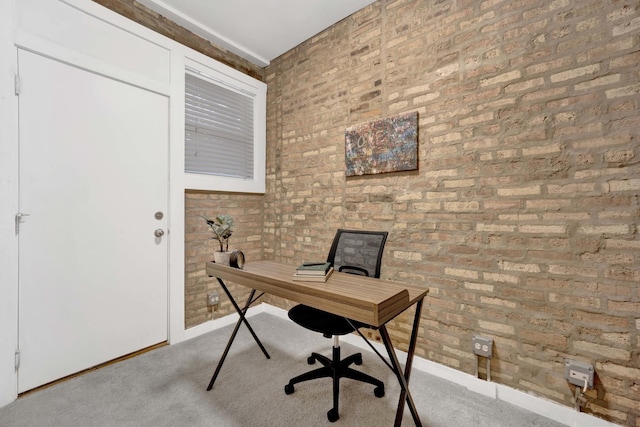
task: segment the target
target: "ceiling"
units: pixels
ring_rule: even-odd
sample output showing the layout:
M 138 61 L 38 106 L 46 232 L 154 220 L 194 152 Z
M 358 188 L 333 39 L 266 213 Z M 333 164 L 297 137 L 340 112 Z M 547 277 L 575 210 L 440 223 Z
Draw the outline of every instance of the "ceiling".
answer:
M 262 67 L 268 65 L 270 61 L 364 7 L 374 2 L 374 0 L 136 0 L 141 4 L 159 13 L 163 16 L 213 43 L 238 55 Z

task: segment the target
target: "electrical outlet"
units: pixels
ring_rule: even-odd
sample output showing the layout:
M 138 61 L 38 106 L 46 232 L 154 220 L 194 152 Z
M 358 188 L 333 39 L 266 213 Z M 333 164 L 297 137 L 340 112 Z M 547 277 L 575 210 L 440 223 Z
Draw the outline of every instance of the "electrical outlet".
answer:
M 219 305 L 219 300 L 220 296 L 218 292 L 215 291 L 210 293 L 207 296 L 207 305 L 210 306 L 216 306 L 218 303 Z
M 475 334 L 472 338 L 472 350 L 476 355 L 485 357 L 490 358 L 492 357 L 492 351 L 493 339 L 491 338 L 480 336 Z
M 570 383 L 583 388 L 593 388 L 594 374 L 594 369 L 592 365 L 587 363 L 567 359 L 565 362 L 565 379 Z

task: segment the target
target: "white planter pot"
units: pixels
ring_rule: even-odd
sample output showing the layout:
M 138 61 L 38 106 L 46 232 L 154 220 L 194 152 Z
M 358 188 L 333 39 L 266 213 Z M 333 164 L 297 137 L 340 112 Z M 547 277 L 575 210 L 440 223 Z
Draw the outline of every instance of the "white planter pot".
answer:
M 225 252 L 215 251 L 214 254 L 214 259 L 215 263 L 223 265 L 230 265 L 230 256 L 231 252 Z

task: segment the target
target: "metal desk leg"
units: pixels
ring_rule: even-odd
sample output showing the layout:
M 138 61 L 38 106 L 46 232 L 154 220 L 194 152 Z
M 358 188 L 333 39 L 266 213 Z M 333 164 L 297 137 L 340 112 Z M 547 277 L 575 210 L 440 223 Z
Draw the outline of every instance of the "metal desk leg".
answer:
M 240 317 L 239 322 L 241 321 L 244 322 L 254 339 L 268 360 L 270 357 L 268 353 L 255 333 L 245 316 L 245 314 L 249 307 L 259 298 L 264 294 L 262 292 L 257 298 L 253 299 L 256 291 L 257 290 L 253 289 L 252 290 L 246 304 L 243 309 L 240 309 L 235 300 L 224 283 L 220 278 L 217 278 L 218 281 Z
M 229 339 L 226 347 L 213 375 L 207 388 L 207 391 L 211 390 L 215 382 L 239 329 L 240 326 L 243 322 L 268 360 L 270 356 L 250 325 L 245 316 L 245 314 L 248 309 L 258 298 L 254 299 L 255 289 L 252 290 L 242 310 L 237 304 L 233 297 L 224 283 L 221 279 L 217 278 L 218 281 L 234 307 L 239 314 L 239 318 Z
M 402 368 L 398 360 L 394 350 L 393 345 L 387 331 L 386 326 L 382 326 L 379 331 L 390 358 L 391 363 L 401 386 L 401 390 L 394 425 L 398 427 L 401 425 L 404 409 L 405 400 L 409 406 L 416 427 L 422 427 L 421 421 L 414 402 L 408 387 L 409 379 L 412 367 L 412 363 L 415 351 L 423 301 L 423 298 L 416 303 L 416 308 L 405 368 L 404 375 L 402 372 Z

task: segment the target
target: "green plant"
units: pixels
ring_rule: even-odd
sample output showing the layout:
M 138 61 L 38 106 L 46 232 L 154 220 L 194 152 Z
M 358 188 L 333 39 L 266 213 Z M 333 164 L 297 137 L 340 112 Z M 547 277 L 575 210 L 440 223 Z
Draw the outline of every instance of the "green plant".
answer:
M 217 215 L 213 220 L 205 216 L 201 215 L 201 216 L 206 222 L 210 229 L 214 234 L 213 238 L 217 239 L 220 245 L 220 252 L 224 252 L 228 251 L 229 239 L 233 232 L 232 228 L 234 224 L 233 218 L 229 215 Z

